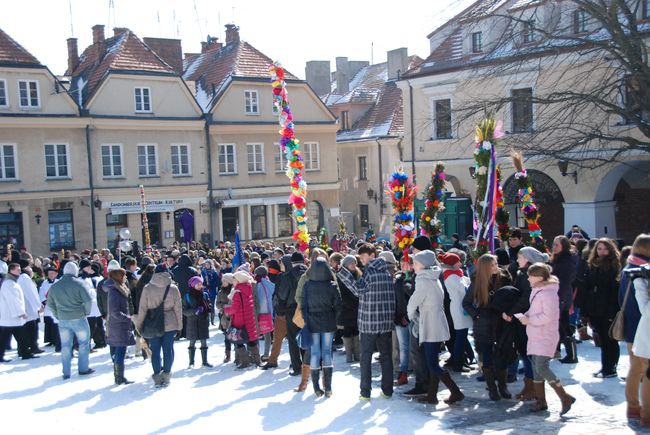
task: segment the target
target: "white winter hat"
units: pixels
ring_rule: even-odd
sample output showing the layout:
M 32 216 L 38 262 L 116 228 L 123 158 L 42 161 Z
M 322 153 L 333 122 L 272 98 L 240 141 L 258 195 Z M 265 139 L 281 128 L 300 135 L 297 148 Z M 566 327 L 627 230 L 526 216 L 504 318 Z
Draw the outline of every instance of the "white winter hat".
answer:
M 112 260 L 108 263 L 107 268 L 107 272 L 110 272 L 114 270 L 118 270 L 121 269 L 119 262 L 115 260 Z
M 69 275 L 77 276 L 79 271 L 78 265 L 74 262 L 70 261 L 70 262 L 66 263 L 63 270 L 64 274 Z

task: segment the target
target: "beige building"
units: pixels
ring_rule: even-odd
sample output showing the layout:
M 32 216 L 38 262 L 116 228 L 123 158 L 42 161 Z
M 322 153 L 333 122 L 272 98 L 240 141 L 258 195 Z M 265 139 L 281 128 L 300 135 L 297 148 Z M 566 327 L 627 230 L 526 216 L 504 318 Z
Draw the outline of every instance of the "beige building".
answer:
M 573 83 L 569 77 L 587 68 L 597 72 L 601 66 L 594 56 L 580 54 L 577 49 L 563 49 L 560 53 L 531 29 L 574 29 L 578 12 L 572 2 L 541 2 L 522 0 L 479 1 L 429 35 L 431 53 L 425 61 L 402 76 L 398 84 L 404 94 L 404 162 L 406 167 L 416 173 L 418 184 L 422 185 L 428 182 L 433 165 L 440 159 L 446 162 L 450 189 L 456 197 L 473 197 L 477 188 L 468 171 L 474 163 L 474 126 L 478 118 L 466 120 L 456 119 L 458 109 L 466 106 L 480 97 L 499 98 L 515 95 L 546 95 L 552 91 L 562 91 L 562 83 Z M 592 170 L 577 168 L 571 165 L 561 173 L 557 160 L 552 160 L 529 153 L 527 164 L 541 210 L 541 222 L 546 238 L 565 233 L 574 224 L 579 224 L 592 237 L 607 237 L 624 239 L 629 244 L 640 231 L 647 231 L 650 220 L 650 204 L 646 199 L 650 193 L 650 164 L 647 154 L 623 153 L 619 161 Z M 507 134 L 501 143 L 508 144 L 514 139 L 527 139 L 539 124 L 548 122 L 549 110 L 543 111 L 532 103 L 530 97 L 505 105 L 496 115 L 497 119 L 503 119 Z M 524 226 L 516 201 L 514 170 L 504 148 L 500 149 L 506 205 L 511 211 L 511 225 Z M 614 134 L 629 133 L 632 128 L 616 116 L 607 116 L 601 110 L 600 115 L 587 114 L 589 121 L 599 123 Z M 582 35 L 599 30 L 588 20 L 578 21 Z M 459 224 L 458 231 L 463 236 L 471 233 L 471 221 L 465 220 L 465 232 Z M 509 28 L 513 21 L 528 28 Z M 581 155 L 588 160 L 593 153 L 588 150 Z M 552 133 L 546 140 L 550 147 L 554 140 Z M 599 80 L 599 74 L 592 74 L 592 80 Z M 637 129 L 631 135 L 641 136 Z M 515 21 L 505 19 L 510 14 Z M 505 42 L 504 34 L 511 35 Z
M 246 42 L 240 40 L 238 28 L 233 25 L 227 25 L 225 46 L 214 38 L 203 44 L 203 53 L 186 56 L 184 78 L 195 94 L 206 116 L 209 132 L 209 142 L 212 158 L 212 176 L 211 203 L 216 206 L 214 235 L 219 240 L 233 240 L 235 229 L 239 225 L 241 239 L 290 238 L 295 229 L 287 199 L 289 192 L 289 181 L 285 174 L 286 161 L 280 150 L 278 114 L 273 105 L 268 67 L 273 61 Z M 332 216 L 336 216 L 339 208 L 339 179 L 336 167 L 336 119 L 305 81 L 287 73 L 286 81 L 291 108 L 295 118 L 295 134 L 300 141 L 305 167 L 305 178 L 308 184 L 308 212 L 310 232 L 315 234 L 321 227 L 336 228 Z
M 416 56 L 409 56 L 405 47 L 388 52 L 387 62 L 371 65 L 367 62 L 351 61 L 344 57 L 336 58 L 336 71 L 331 75 L 329 61 L 311 61 L 306 64 L 306 77 L 313 89 L 324 92 L 321 98 L 340 121 L 337 136 L 337 146 L 339 169 L 341 180 L 341 213 L 346 222 L 347 230 L 361 236 L 372 227 L 377 237 L 389 237 L 392 231 L 392 209 L 390 200 L 384 192 L 386 183 L 402 158 L 403 134 L 404 130 L 402 112 L 402 91 L 396 84 L 399 74 L 415 66 L 421 59 Z
M 38 256 L 62 249 L 78 250 L 93 247 L 115 246 L 120 228 L 129 227 L 134 241 L 144 244 L 139 185 L 144 186 L 151 244 L 167 246 L 176 240 L 233 240 L 236 226 L 240 226 L 242 239 L 290 238 L 295 228 L 287 201 L 290 183 L 284 173 L 285 162 L 279 151 L 278 116 L 273 107 L 267 66 L 272 61 L 240 38 L 236 26 L 227 25 L 227 44 L 223 47 L 213 39 L 204 44 L 204 53 L 183 57 L 180 40 L 138 37 L 128 29 L 115 28 L 112 37 L 105 37 L 103 25 L 93 26 L 93 43 L 79 55 L 76 38 L 68 39 L 68 70 L 60 80 L 28 52 L 0 29 L 0 244 L 24 245 Z M 316 233 L 322 226 L 330 226 L 339 208 L 339 181 L 334 150 L 337 120 L 305 82 L 289 74 L 287 85 L 305 160 L 309 195 L 310 231 Z

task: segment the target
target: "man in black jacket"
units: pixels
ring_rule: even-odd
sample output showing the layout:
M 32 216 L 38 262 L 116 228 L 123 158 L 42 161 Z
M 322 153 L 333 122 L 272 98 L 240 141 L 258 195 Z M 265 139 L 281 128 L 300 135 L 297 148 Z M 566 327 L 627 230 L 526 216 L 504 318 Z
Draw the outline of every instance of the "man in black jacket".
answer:
M 289 343 L 289 347 L 292 369 L 291 375 L 295 376 L 301 374 L 305 369 L 308 376 L 310 367 L 303 365 L 300 348 L 299 348 L 296 337 L 301 328 L 292 321 L 297 307 L 295 296 L 299 279 L 305 272 L 307 268 L 304 263 L 304 257 L 302 253 L 298 252 L 294 252 L 291 257 L 292 268 L 283 275 L 277 292 L 278 296 L 278 303 L 285 313 L 287 325 L 287 338 Z

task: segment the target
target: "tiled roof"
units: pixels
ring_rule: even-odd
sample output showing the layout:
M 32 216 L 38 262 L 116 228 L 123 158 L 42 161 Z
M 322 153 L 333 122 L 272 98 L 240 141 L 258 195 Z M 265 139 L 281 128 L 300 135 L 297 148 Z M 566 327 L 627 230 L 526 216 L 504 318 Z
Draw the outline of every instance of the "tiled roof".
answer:
M 376 103 L 358 120 L 357 120 L 349 131 L 342 131 L 337 134 L 337 141 L 345 141 L 367 139 L 391 136 L 401 136 L 404 134 L 402 110 L 402 93 L 394 81 L 384 83 L 379 91 L 379 95 Z
M 104 43 L 105 49 L 100 53 L 98 45 L 89 45 L 81 55 L 79 63 L 71 75 L 70 92 L 73 98 L 83 107 L 90 99 L 104 78 L 112 71 L 128 71 L 174 75 L 175 73 L 172 67 L 165 62 L 130 30 L 125 30 L 122 34 L 106 39 Z
M 274 61 L 245 41 L 238 41 L 222 47 L 216 46 L 197 56 L 187 60 L 182 78 L 187 81 L 192 81 L 196 83 L 195 90 L 197 100 L 206 114 L 210 111 L 215 97 L 233 77 L 268 78 L 268 66 Z M 285 78 L 299 80 L 296 76 L 287 71 Z
M 1 29 L 0 30 L 0 64 L 11 64 L 40 65 L 42 64 L 36 58 Z

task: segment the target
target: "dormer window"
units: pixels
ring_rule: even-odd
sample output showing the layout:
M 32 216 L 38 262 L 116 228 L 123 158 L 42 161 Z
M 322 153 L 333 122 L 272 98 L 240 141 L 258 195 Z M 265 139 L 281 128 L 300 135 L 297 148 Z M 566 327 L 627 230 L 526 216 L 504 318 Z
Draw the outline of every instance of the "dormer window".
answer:
M 341 114 L 341 129 L 342 131 L 346 131 L 350 130 L 349 119 L 349 112 L 347 111 L 342 111 Z
M 0 107 L 8 107 L 8 100 L 6 88 L 6 81 L 0 79 Z
M 38 81 L 27 81 L 21 80 L 18 81 L 19 87 L 19 106 L 22 108 L 31 108 L 31 109 L 40 107 L 40 102 L 38 85 Z
M 535 22 L 534 20 L 530 20 L 523 23 L 522 42 L 525 44 L 531 43 L 535 41 Z
M 259 105 L 258 92 L 254 90 L 245 90 L 245 114 L 259 114 Z
M 151 98 L 151 92 L 150 88 L 146 87 L 135 87 L 135 113 L 152 113 Z
M 582 9 L 575 10 L 573 15 L 574 21 L 574 33 L 578 34 L 587 32 L 588 22 L 589 17 L 586 11 Z
M 473 32 L 472 35 L 471 48 L 473 53 L 478 53 L 482 52 L 482 32 Z
M 643 0 L 642 15 L 643 19 L 650 19 L 650 0 Z

